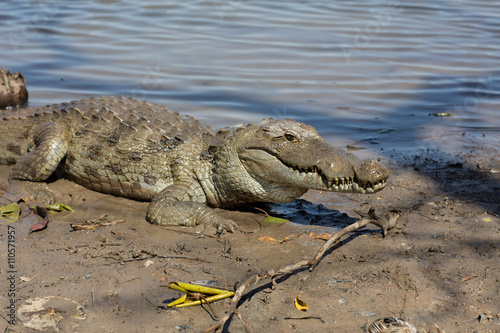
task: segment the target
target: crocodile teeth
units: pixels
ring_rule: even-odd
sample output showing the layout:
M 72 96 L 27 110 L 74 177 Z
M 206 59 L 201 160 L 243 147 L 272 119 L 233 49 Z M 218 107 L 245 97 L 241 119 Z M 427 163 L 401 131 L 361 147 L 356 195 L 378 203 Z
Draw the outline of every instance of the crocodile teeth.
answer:
M 335 191 L 350 192 L 371 193 L 375 192 L 377 188 L 385 186 L 384 181 L 382 181 L 376 184 L 372 184 L 369 182 L 360 182 L 356 176 L 349 176 L 340 178 L 328 179 L 317 166 L 305 168 L 294 165 L 284 163 L 287 167 L 299 173 L 303 177 L 309 177 L 313 176 L 316 180 L 322 180 L 326 187 Z

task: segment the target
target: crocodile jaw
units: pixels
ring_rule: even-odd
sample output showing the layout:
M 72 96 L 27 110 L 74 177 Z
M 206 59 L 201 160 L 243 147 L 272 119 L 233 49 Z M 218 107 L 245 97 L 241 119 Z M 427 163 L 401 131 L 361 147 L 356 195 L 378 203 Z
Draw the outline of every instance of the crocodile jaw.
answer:
M 340 172 L 332 171 L 335 167 L 335 163 L 330 163 L 330 168 L 328 168 L 328 162 L 324 162 L 321 166 L 315 165 L 304 167 L 297 166 L 281 160 L 277 157 L 265 151 L 256 149 L 249 149 L 239 153 L 240 160 L 250 175 L 261 183 L 267 183 L 268 186 L 286 186 L 337 192 L 344 192 L 368 194 L 382 190 L 387 185 L 387 171 L 380 163 L 370 160 L 361 161 L 355 158 L 350 161 L 351 167 L 345 169 Z M 346 157 L 338 156 L 339 160 Z M 348 162 L 342 161 L 343 166 Z

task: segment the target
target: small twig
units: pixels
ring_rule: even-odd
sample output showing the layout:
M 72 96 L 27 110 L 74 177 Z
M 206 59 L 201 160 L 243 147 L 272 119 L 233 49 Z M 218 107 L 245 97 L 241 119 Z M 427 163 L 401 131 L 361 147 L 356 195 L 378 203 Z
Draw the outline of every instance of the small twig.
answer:
M 324 322 L 324 321 L 321 317 L 317 316 L 307 316 L 305 317 L 284 317 L 284 320 L 306 320 L 315 319 L 320 320 L 323 324 Z
M 218 319 L 219 317 L 211 306 L 209 301 L 207 301 L 207 297 L 203 294 L 199 293 L 190 293 L 192 294 L 190 295 L 195 297 L 195 299 L 198 299 L 205 302 L 201 304 L 206 304 L 208 307 L 214 318 Z
M 386 276 L 394 281 L 399 289 L 403 289 L 403 288 L 399 282 L 392 276 L 386 272 L 383 272 Z
M 246 332 L 249 333 L 251 332 L 250 326 L 248 324 L 241 314 L 241 312 L 237 309 L 236 308 L 235 312 L 238 317 L 243 325 L 245 329 Z
M 99 217 L 94 219 L 90 219 L 85 221 L 86 224 L 93 224 L 98 223 L 105 220 L 107 218 L 107 214 L 105 214 Z
M 360 228 L 368 224 L 373 221 L 368 219 L 364 218 L 342 229 L 333 236 L 323 245 L 315 256 L 312 264 L 309 270 L 312 271 L 319 262 L 321 258 L 327 250 L 343 236 Z
M 251 207 L 254 209 L 260 211 L 264 213 L 267 218 L 269 215 L 265 210 L 258 207 Z
M 123 263 L 128 262 L 133 262 L 156 258 L 165 259 L 180 259 L 197 261 L 206 263 L 210 263 L 211 262 L 198 258 L 187 257 L 181 256 L 161 256 L 157 255 L 159 256 L 151 256 L 138 258 L 130 259 L 126 259 L 103 264 L 104 265 L 108 266 L 110 265 Z
M 120 223 L 124 223 L 125 221 L 124 219 L 112 221 L 110 222 L 104 222 L 106 218 L 106 215 L 104 215 L 94 220 L 87 220 L 85 223 L 81 224 L 70 224 L 70 227 L 74 230 L 88 230 L 104 226 L 112 226 Z
M 217 324 L 204 331 L 206 333 L 213 332 L 222 327 L 231 316 L 237 312 L 237 305 L 243 294 L 246 288 L 254 283 L 258 282 L 260 279 L 259 274 L 256 274 L 248 279 L 240 286 L 236 289 L 235 294 L 232 299 L 230 308 L 227 314 L 220 319 Z
M 483 285 L 485 281 L 487 278 L 487 276 L 488 268 L 485 268 L 485 271 L 480 283 L 479 282 L 479 286 L 472 292 L 473 294 L 477 292 Z
M 131 279 L 130 279 L 123 282 L 120 283 L 123 284 L 137 280 L 141 278 L 142 277 L 136 277 Z
M 473 275 L 468 276 L 461 279 L 461 281 L 462 283 L 474 278 L 477 277 L 477 274 L 473 274 Z
M 220 239 L 221 237 L 213 235 L 201 233 L 199 232 L 194 232 L 186 230 L 179 229 L 179 227 L 172 227 L 160 226 L 161 229 L 163 229 L 174 232 L 179 233 L 186 234 L 194 236 L 203 237 L 213 238 L 216 239 Z

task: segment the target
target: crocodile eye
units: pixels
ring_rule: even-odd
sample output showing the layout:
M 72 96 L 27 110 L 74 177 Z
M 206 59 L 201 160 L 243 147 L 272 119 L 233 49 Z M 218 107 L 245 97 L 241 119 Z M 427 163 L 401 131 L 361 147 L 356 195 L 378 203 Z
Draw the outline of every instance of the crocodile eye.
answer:
M 287 132 L 284 136 L 287 141 L 292 142 L 297 142 L 297 141 L 296 137 L 292 134 L 288 133 Z

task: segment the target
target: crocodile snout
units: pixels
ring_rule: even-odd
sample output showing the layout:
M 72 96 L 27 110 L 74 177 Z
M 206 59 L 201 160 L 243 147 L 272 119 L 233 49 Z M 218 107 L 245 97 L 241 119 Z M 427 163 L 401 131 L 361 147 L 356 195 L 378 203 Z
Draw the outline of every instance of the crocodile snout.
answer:
M 356 177 L 358 181 L 365 189 L 370 187 L 374 189 L 374 192 L 378 191 L 385 187 L 385 186 L 389 177 L 389 173 L 388 169 L 379 162 L 375 160 L 364 160 L 359 164 L 354 166 L 354 170 Z

